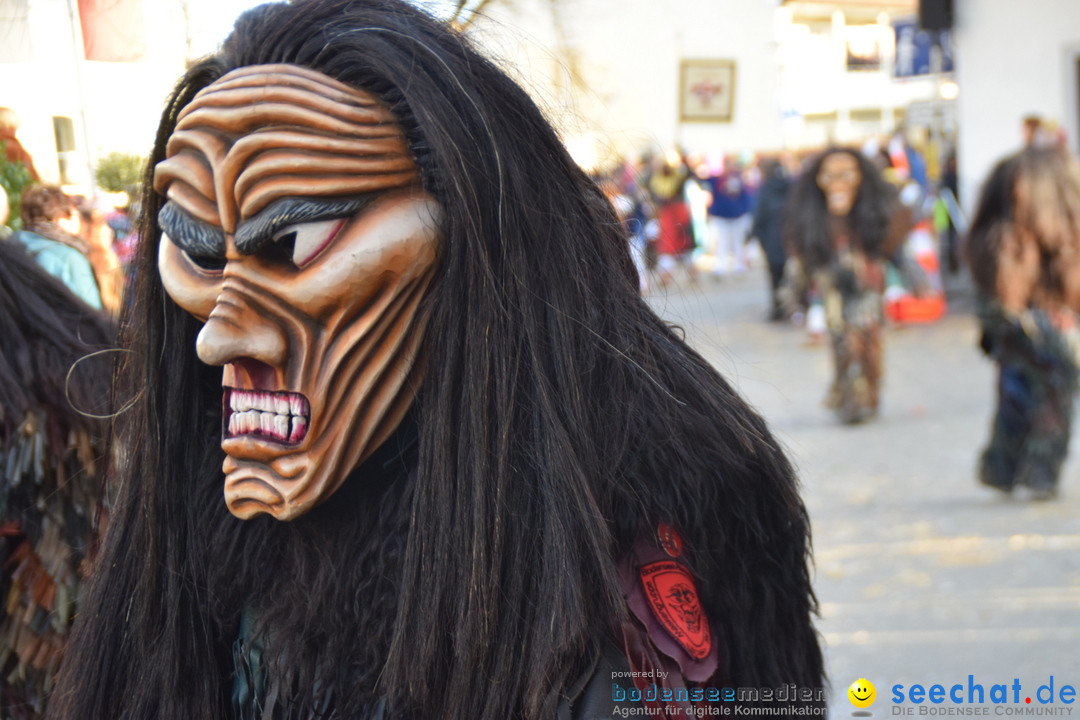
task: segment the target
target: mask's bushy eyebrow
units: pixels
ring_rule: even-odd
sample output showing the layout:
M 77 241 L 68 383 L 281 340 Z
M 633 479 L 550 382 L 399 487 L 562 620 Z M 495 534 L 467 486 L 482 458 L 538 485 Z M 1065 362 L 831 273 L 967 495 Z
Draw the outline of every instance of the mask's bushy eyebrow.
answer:
M 353 198 L 341 199 L 302 198 L 284 198 L 273 203 L 254 216 L 240 224 L 234 237 L 237 251 L 244 254 L 255 254 L 281 228 L 300 223 L 335 219 L 352 216 L 361 211 L 376 198 L 376 193 Z
M 158 212 L 158 224 L 173 243 L 190 255 L 202 257 L 224 257 L 226 248 L 224 232 L 220 229 L 198 220 L 185 212 L 175 202 L 167 201 Z

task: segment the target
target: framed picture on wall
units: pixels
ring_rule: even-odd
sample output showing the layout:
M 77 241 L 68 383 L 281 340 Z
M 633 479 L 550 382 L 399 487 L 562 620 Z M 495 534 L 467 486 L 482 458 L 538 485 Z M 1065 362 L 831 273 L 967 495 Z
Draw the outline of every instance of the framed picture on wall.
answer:
M 680 70 L 680 119 L 684 122 L 728 122 L 732 121 L 735 85 L 735 64 L 734 60 L 706 59 L 698 60 L 682 60 Z

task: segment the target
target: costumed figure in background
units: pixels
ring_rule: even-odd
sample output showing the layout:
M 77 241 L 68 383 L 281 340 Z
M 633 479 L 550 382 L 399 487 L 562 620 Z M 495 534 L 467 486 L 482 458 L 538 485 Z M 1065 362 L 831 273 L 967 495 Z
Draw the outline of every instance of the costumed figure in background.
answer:
M 114 339 L 111 324 L 43 270 L 15 242 L 0 239 L 0 541 L 0 715 L 6 720 L 38 720 L 45 715 L 45 703 L 63 654 L 88 553 L 93 550 L 98 511 L 103 493 L 106 423 L 89 415 L 104 415 L 109 395 L 110 366 L 105 356 L 92 354 L 110 346 Z
M 797 703 L 821 707 L 822 666 L 808 572 L 808 523 L 792 467 L 761 418 L 641 300 L 625 237 L 608 201 L 572 160 L 529 96 L 446 25 L 399 0 L 311 0 L 262 6 L 243 15 L 220 52 L 191 67 L 165 109 L 144 198 L 135 300 L 126 323 L 126 381 L 144 392 L 119 420 L 125 449 L 108 530 L 50 711 L 66 720 L 262 718 L 610 718 L 615 708 L 644 702 L 685 718 L 708 688 L 800 686 Z M 658 696 L 626 676 L 619 701 L 612 672 L 657 672 Z
M 786 234 L 789 251 L 797 258 L 811 299 L 821 302 L 833 352 L 835 372 L 825 403 L 836 412 L 843 423 L 857 423 L 874 417 L 878 411 L 882 364 L 883 294 L 885 281 L 884 263 L 904 235 L 894 222 L 897 202 L 894 194 L 872 164 L 857 151 L 833 147 L 818 157 L 802 175 L 793 192 L 787 213 Z
M 1080 167 L 1059 148 L 1029 148 L 998 163 L 987 181 L 967 241 L 967 252 L 973 276 L 982 294 L 979 313 L 983 331 L 981 346 L 999 364 L 998 401 L 989 444 L 980 457 L 979 478 L 983 484 L 1008 493 L 1018 486 L 1028 487 L 1036 499 L 1055 496 L 1062 465 L 1067 455 L 1077 383 L 1077 353 L 1080 343 L 1077 314 L 1080 310 Z

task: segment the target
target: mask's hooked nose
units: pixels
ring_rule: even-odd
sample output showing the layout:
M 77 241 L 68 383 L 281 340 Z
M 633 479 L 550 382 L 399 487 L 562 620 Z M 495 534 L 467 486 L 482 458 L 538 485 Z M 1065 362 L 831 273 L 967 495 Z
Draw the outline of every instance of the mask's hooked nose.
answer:
M 253 359 L 279 370 L 286 364 L 288 346 L 286 337 L 280 326 L 267 316 L 251 306 L 241 293 L 226 283 L 196 341 L 196 352 L 201 361 L 210 365 L 222 366 L 244 358 Z

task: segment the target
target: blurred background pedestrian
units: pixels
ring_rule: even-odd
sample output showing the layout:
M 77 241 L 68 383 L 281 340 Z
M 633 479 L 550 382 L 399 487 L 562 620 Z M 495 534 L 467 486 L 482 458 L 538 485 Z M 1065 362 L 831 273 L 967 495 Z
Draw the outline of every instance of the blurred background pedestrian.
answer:
M 721 277 L 730 273 L 744 273 L 747 268 L 745 243 L 750 226 L 750 215 L 753 202 L 750 191 L 743 178 L 741 164 L 736 156 L 727 156 L 724 160 L 721 172 L 710 176 L 707 180 L 712 197 L 708 210 L 708 222 L 714 249 L 714 264 L 711 269 L 714 274 Z
M 779 292 L 783 276 L 786 259 L 783 237 L 784 214 L 791 183 L 789 175 L 781 162 L 774 158 L 766 158 L 760 164 L 763 177 L 763 182 L 757 196 L 750 236 L 757 239 L 762 248 L 765 257 L 769 282 L 769 304 L 768 319 L 775 321 L 785 317 Z
M 33 185 L 23 191 L 21 211 L 23 228 L 12 236 L 45 271 L 61 280 L 74 294 L 94 309 L 103 309 L 112 314 L 118 312 L 123 286 L 123 276 L 117 256 L 112 246 L 113 234 L 103 215 L 89 207 L 80 208 L 75 199 L 65 194 L 59 187 L 48 185 Z
M 690 173 L 678 153 L 669 153 L 659 158 L 659 166 L 649 180 L 648 185 L 659 226 L 659 233 L 656 241 L 657 253 L 657 270 L 661 286 L 667 285 L 674 277 L 675 268 L 681 267 L 690 282 L 696 282 L 697 273 L 692 261 L 692 255 L 695 245 L 689 206 L 684 196 L 684 188 Z
M 75 201 L 56 186 L 35 185 L 27 188 L 22 195 L 21 212 L 23 229 L 14 234 L 13 239 L 48 273 L 57 278 L 80 299 L 94 309 L 102 309 L 101 297 L 91 264 L 87 256 L 88 246 L 76 233 L 80 224 L 74 217 L 77 213 Z

